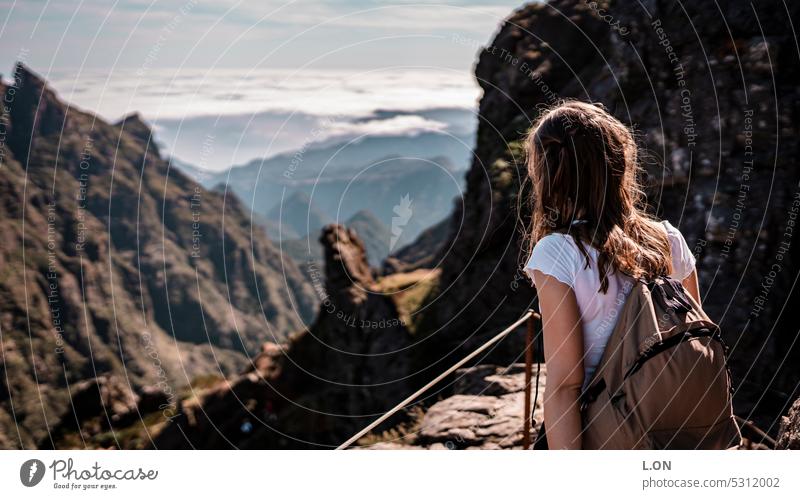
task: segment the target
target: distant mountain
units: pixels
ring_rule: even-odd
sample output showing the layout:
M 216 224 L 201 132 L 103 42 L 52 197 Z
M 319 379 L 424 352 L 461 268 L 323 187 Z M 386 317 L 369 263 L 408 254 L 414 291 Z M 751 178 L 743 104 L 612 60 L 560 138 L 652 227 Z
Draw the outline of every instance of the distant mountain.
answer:
M 391 239 L 391 234 L 390 229 L 368 210 L 360 210 L 346 221 L 345 225 L 354 230 L 365 246 L 368 263 L 374 267 L 379 267 L 383 259 L 389 254 L 389 250 Z
M 206 169 L 220 171 L 232 165 L 240 165 L 250 162 L 253 158 L 290 157 L 300 150 L 309 151 L 333 146 L 337 149 L 352 142 L 347 148 L 358 148 L 358 154 L 350 158 L 365 160 L 410 152 L 421 157 L 448 155 L 454 164 L 467 166 L 477 121 L 475 109 L 461 108 L 430 108 L 410 111 L 391 109 L 382 109 L 360 115 L 342 115 L 326 116 L 312 115 L 296 109 L 291 112 L 269 111 L 241 114 L 218 114 L 157 118 L 154 123 L 156 138 L 169 154 Z M 414 146 L 415 141 L 430 149 Z
M 332 219 L 318 208 L 304 191 L 294 191 L 281 203 L 272 208 L 266 215 L 269 236 L 275 239 L 290 239 L 309 234 L 315 235 Z
M 385 261 L 382 270 L 384 274 L 388 274 L 412 271 L 421 268 L 437 268 L 445 253 L 452 248 L 446 245 L 449 243 L 450 217 L 445 217 L 438 223 L 425 230 L 412 242 L 391 253 Z
M 43 80 L 22 65 L 16 66 L 10 88 L 0 82 L 5 107 L 0 126 L 0 193 L 0 338 L 2 377 L 0 388 L 0 448 L 31 447 L 50 438 L 48 432 L 64 415 L 70 419 L 69 388 L 76 383 L 111 374 L 133 392 L 154 388 L 168 399 L 199 375 L 238 373 L 265 340 L 284 339 L 312 319 L 318 298 L 293 261 L 283 257 L 258 226 L 252 227 L 246 209 L 233 197 L 207 191 L 161 157 L 147 125 L 135 114 L 114 125 L 62 102 Z
M 464 183 L 463 168 L 467 163 L 472 142 L 472 135 L 454 136 L 441 133 L 423 133 L 413 136 L 370 136 L 350 142 L 315 146 L 263 160 L 256 160 L 214 175 L 185 163 L 178 163 L 179 167 L 209 188 L 221 184 L 239 197 L 268 229 L 271 237 L 277 237 L 277 213 L 282 212 L 293 220 L 284 219 L 283 239 L 301 237 L 306 233 L 306 216 L 314 239 L 316 231 L 329 221 L 343 222 L 361 210 L 368 209 L 385 225 L 391 226 L 395 208 L 407 194 L 411 204 L 410 219 L 400 226 L 396 225 L 399 235 L 394 247 L 398 247 L 411 241 L 425 229 L 440 220 L 453 209 L 453 198 L 459 197 Z M 294 207 L 302 198 L 292 197 L 299 192 L 308 197 L 313 210 L 280 208 L 281 199 L 291 200 Z
M 390 230 L 376 217 L 368 210 L 360 210 L 346 221 L 346 226 L 354 230 L 367 251 L 367 262 L 375 268 L 379 268 L 383 259 L 388 255 L 391 236 Z M 280 244 L 282 252 L 286 255 L 294 259 L 300 268 L 306 270 L 310 265 L 320 269 L 323 268 L 323 248 L 317 237 L 311 237 L 312 232 L 303 237 L 281 240 Z M 308 274 L 308 278 L 312 280 L 313 276 Z
M 327 142 L 320 144 L 311 144 L 294 152 L 282 154 L 265 159 L 255 159 L 243 165 L 237 165 L 209 177 L 202 182 L 206 187 L 221 183 L 229 184 L 234 190 L 246 191 L 253 188 L 253 181 L 302 180 L 313 179 L 320 175 L 336 174 L 342 169 L 349 169 L 388 157 L 427 158 L 438 156 L 447 158 L 456 169 L 462 171 L 466 169 L 470 157 L 473 138 L 471 134 L 456 135 L 434 132 L 427 132 L 414 135 L 386 136 L 369 136 L 344 142 Z
M 308 279 L 312 279 L 313 275 L 309 273 L 310 267 L 315 265 L 317 269 L 321 269 L 323 260 L 322 248 L 317 239 L 307 236 L 302 238 L 288 239 L 279 242 L 282 253 L 286 256 L 294 260 L 294 261 L 306 275 Z

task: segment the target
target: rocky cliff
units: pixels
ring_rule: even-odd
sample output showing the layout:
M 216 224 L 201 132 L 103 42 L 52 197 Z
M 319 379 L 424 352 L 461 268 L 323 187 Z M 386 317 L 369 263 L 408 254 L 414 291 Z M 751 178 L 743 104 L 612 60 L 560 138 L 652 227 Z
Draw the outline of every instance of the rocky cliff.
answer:
M 389 293 L 385 283 L 377 283 L 368 264 L 364 245 L 353 230 L 335 224 L 324 227 L 320 240 L 324 249 L 325 269 L 317 269 L 315 287 L 320 294 L 320 304 L 316 320 L 310 327 L 282 344 L 267 343 L 251 370 L 234 379 L 222 381 L 181 404 L 176 418 L 156 437 L 154 445 L 159 448 L 312 448 L 336 446 L 414 390 L 408 379 L 408 359 L 412 338 L 398 308 L 403 293 Z
M 800 6 L 774 1 L 754 3 L 735 1 L 682 3 L 664 0 L 582 2 L 554 0 L 547 4 L 533 3 L 520 8 L 507 19 L 492 42 L 481 51 L 475 72 L 483 91 L 474 163 L 468 173 L 464 207 L 452 215 L 438 292 L 432 294 L 421 325 L 424 334 L 435 335 L 434 358 L 460 344 L 459 354 L 502 328 L 535 299 L 528 282 L 520 272 L 520 236 L 528 219 L 528 192 L 520 139 L 543 107 L 568 97 L 602 103 L 623 121 L 633 125 L 646 153 L 648 196 L 653 211 L 680 228 L 696 255 L 704 304 L 710 316 L 720 322 L 731 351 L 736 411 L 775 435 L 778 418 L 797 395 L 799 376 L 798 316 L 789 312 L 800 305 L 794 281 L 800 270 L 795 225 L 800 200 L 797 133 L 800 96 L 800 57 L 793 32 Z M 508 350 L 496 352 L 503 364 L 513 359 L 520 346 L 510 341 Z
M 69 388 L 80 381 L 111 374 L 121 375 L 132 397 L 143 388 L 156 386 L 171 396 L 199 375 L 238 373 L 246 362 L 245 352 L 257 352 L 266 339 L 282 340 L 312 317 L 317 297 L 294 264 L 283 258 L 258 228 L 251 231 L 250 221 L 235 199 L 210 192 L 171 167 L 152 142 L 150 128 L 135 114 L 114 125 L 63 103 L 39 76 L 18 64 L 8 86 L 2 85 L 3 115 L 0 124 L 0 326 L 2 378 L 0 386 L 0 448 L 54 445 L 48 434 L 69 411 Z

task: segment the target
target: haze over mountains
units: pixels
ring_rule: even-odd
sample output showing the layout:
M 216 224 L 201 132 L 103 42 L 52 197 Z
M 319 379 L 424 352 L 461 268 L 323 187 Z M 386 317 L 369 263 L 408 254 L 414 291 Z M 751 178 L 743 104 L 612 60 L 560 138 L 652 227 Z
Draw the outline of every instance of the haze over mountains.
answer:
M 357 213 L 367 211 L 375 221 L 394 230 L 389 240 L 371 242 L 370 247 L 385 249 L 370 253 L 370 261 L 376 265 L 392 251 L 411 242 L 425 229 L 441 220 L 451 211 L 463 188 L 463 172 L 469 163 L 474 134 L 464 130 L 473 117 L 472 112 L 456 109 L 433 109 L 414 114 L 438 123 L 449 122 L 441 131 L 416 132 L 405 135 L 385 135 L 374 133 L 354 137 L 342 142 L 331 139 L 314 141 L 295 151 L 249 162 L 215 174 L 178 160 L 174 164 L 207 187 L 233 193 L 251 210 L 254 219 L 266 227 L 273 240 L 288 240 L 310 235 L 313 245 L 320 229 L 328 222 L 343 223 Z M 380 111 L 363 120 L 366 129 L 376 126 L 376 122 L 391 121 L 409 113 Z M 366 233 L 372 236 L 386 232 L 376 226 Z
M 461 107 L 434 107 L 418 109 L 385 109 L 377 108 L 355 114 L 312 114 L 305 112 L 265 111 L 248 114 L 192 115 L 175 118 L 156 117 L 153 122 L 156 138 L 166 153 L 185 162 L 216 173 L 255 161 L 288 155 L 367 141 L 361 150 L 340 153 L 360 163 L 389 155 L 410 155 L 423 157 L 446 155 L 459 165 L 468 162 L 477 119 L 472 104 Z M 438 141 L 426 137 L 440 137 Z M 356 156 L 361 151 L 367 156 Z
M 151 69 L 139 71 L 116 67 L 109 71 L 78 70 L 53 71 L 47 75 L 52 85 L 71 103 L 93 111 L 110 122 L 136 111 L 152 124 L 163 153 L 215 173 L 257 159 L 268 158 L 302 149 L 347 142 L 358 137 L 411 137 L 430 132 L 440 132 L 460 137 L 473 136 L 477 118 L 475 112 L 479 90 L 469 72 L 443 68 L 410 66 L 385 68 L 367 71 L 310 68 L 291 70 L 256 68 L 237 69 L 172 67 L 167 70 Z M 361 159 L 367 161 L 402 151 L 400 147 L 391 147 L 378 155 Z M 468 159 L 471 145 L 469 141 L 458 154 Z M 423 157 L 435 156 L 440 153 L 431 151 Z
M 130 72 L 119 68 L 108 74 L 89 70 L 76 73 L 53 72 L 54 85 L 72 100 L 109 118 L 134 108 L 153 129 L 156 143 L 175 165 L 204 186 L 236 195 L 252 210 L 252 218 L 267 228 L 272 239 L 291 240 L 309 235 L 313 246 L 320 228 L 319 213 L 327 220 L 343 222 L 365 209 L 381 224 L 391 228 L 395 209 L 406 195 L 411 200 L 409 220 L 394 229 L 400 234 L 391 241 L 377 241 L 372 247 L 400 248 L 449 213 L 463 186 L 463 173 L 470 162 L 477 120 L 475 107 L 478 89 L 470 75 L 449 69 L 400 67 L 371 71 L 249 69 L 245 70 L 177 68 L 173 71 Z M 309 206 L 302 212 L 287 214 L 294 222 L 308 216 L 308 227 L 300 229 L 293 223 L 280 224 L 281 200 L 288 201 L 297 192 L 309 197 Z M 389 253 L 370 253 L 370 261 L 377 264 Z M 291 212 L 301 209 L 294 199 Z

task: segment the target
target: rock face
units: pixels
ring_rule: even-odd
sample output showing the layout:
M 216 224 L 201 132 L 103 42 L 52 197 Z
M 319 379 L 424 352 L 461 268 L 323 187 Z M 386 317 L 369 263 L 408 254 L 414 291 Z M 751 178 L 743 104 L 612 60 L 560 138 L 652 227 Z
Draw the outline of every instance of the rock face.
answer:
M 524 364 L 514 364 L 507 368 L 483 365 L 457 372 L 453 390 L 456 394 L 431 406 L 424 416 L 416 443 L 435 448 L 439 444 L 447 448 L 479 448 L 488 449 L 521 448 L 522 442 L 524 391 Z M 540 427 L 543 419 L 542 400 L 546 377 L 546 370 L 543 365 L 539 380 L 539 397 L 533 412 L 533 418 L 536 424 L 532 432 L 532 439 Z
M 523 409 L 525 380 L 523 364 L 513 364 L 507 367 L 483 365 L 456 371 L 452 389 L 455 394 L 432 405 L 424 415 L 413 433 L 394 440 L 390 439 L 368 446 L 371 449 L 401 449 L 405 448 L 450 449 L 499 449 L 522 448 Z M 542 365 L 539 380 L 539 397 L 533 412 L 534 425 L 530 436 L 534 439 L 543 419 L 542 398 L 546 377 L 546 368 Z
M 475 75 L 483 89 L 475 158 L 468 174 L 464 207 L 452 215 L 438 291 L 430 295 L 420 329 L 436 333 L 424 363 L 451 351 L 458 357 L 501 329 L 535 300 L 528 280 L 519 270 L 527 255 L 521 253 L 520 240 L 529 220 L 529 190 L 520 140 L 542 108 L 566 97 L 599 102 L 625 122 L 634 125 L 645 154 L 649 201 L 655 213 L 679 227 L 696 255 L 704 306 L 711 317 L 720 323 L 731 352 L 736 412 L 775 435 L 778 417 L 798 395 L 800 342 L 796 342 L 800 316 L 786 312 L 800 307 L 800 296 L 793 283 L 800 269 L 795 227 L 800 197 L 798 158 L 798 108 L 800 101 L 800 65 L 790 19 L 797 20 L 800 6 L 774 1 L 751 3 L 731 0 L 717 4 L 662 1 L 632 2 L 582 2 L 555 0 L 526 5 L 510 16 L 491 43 L 481 52 Z M 513 339 L 495 352 L 497 364 L 507 363 L 521 348 Z
M 70 407 L 56 425 L 52 426 L 50 432 L 37 447 L 44 449 L 87 446 L 80 444 L 108 432 L 107 447 L 112 448 L 126 447 L 116 439 L 113 430 L 127 427 L 141 419 L 143 415 L 169 406 L 170 402 L 168 395 L 151 385 L 143 389 L 141 395 L 133 391 L 132 387 L 122 378 L 116 375 L 105 375 L 76 383 L 70 387 L 71 400 Z
M 265 345 L 265 351 L 256 360 L 252 370 L 229 382 L 223 382 L 181 405 L 180 416 L 171 421 L 155 441 L 155 446 L 161 448 L 312 448 L 336 446 L 413 391 L 408 378 L 408 348 L 411 338 L 399 315 L 392 297 L 380 292 L 367 262 L 364 246 L 353 230 L 335 224 L 324 227 L 320 238 L 325 254 L 325 282 L 315 281 L 321 303 L 316 321 L 310 328 L 293 337 L 284 345 Z M 318 268 L 315 275 L 321 279 Z
M 47 438 L 47 428 L 56 426 L 69 405 L 68 387 L 85 380 L 126 372 L 129 388 L 137 392 L 151 385 L 173 393 L 200 374 L 240 372 L 247 352 L 257 352 L 262 342 L 273 336 L 281 340 L 312 317 L 317 298 L 294 264 L 283 258 L 259 229 L 251 232 L 249 219 L 235 200 L 207 191 L 163 160 L 150 140 L 152 131 L 135 114 L 114 125 L 64 104 L 39 76 L 18 64 L 11 85 L 0 87 L 4 100 L 0 139 L 0 323 L 3 381 L 0 391 L 0 447 L 32 447 Z
M 800 398 L 794 402 L 787 415 L 783 417 L 781 421 L 779 437 L 777 441 L 777 448 L 786 449 L 800 450 Z

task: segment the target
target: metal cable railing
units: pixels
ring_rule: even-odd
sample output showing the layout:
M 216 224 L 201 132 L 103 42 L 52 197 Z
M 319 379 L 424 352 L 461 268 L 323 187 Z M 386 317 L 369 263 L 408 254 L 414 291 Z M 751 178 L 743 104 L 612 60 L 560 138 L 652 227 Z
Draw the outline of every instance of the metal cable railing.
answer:
M 533 356 L 532 345 L 534 337 L 534 321 L 541 319 L 540 313 L 530 309 L 513 323 L 478 348 L 446 370 L 424 386 L 409 396 L 373 422 L 361 430 L 339 446 L 336 450 L 343 450 L 347 448 L 399 411 L 408 406 L 421 395 L 471 360 L 505 337 L 524 322 L 528 321 L 525 349 L 525 388 L 523 442 L 523 446 L 526 450 L 530 445 L 530 434 L 531 426 L 530 415 L 532 366 Z

